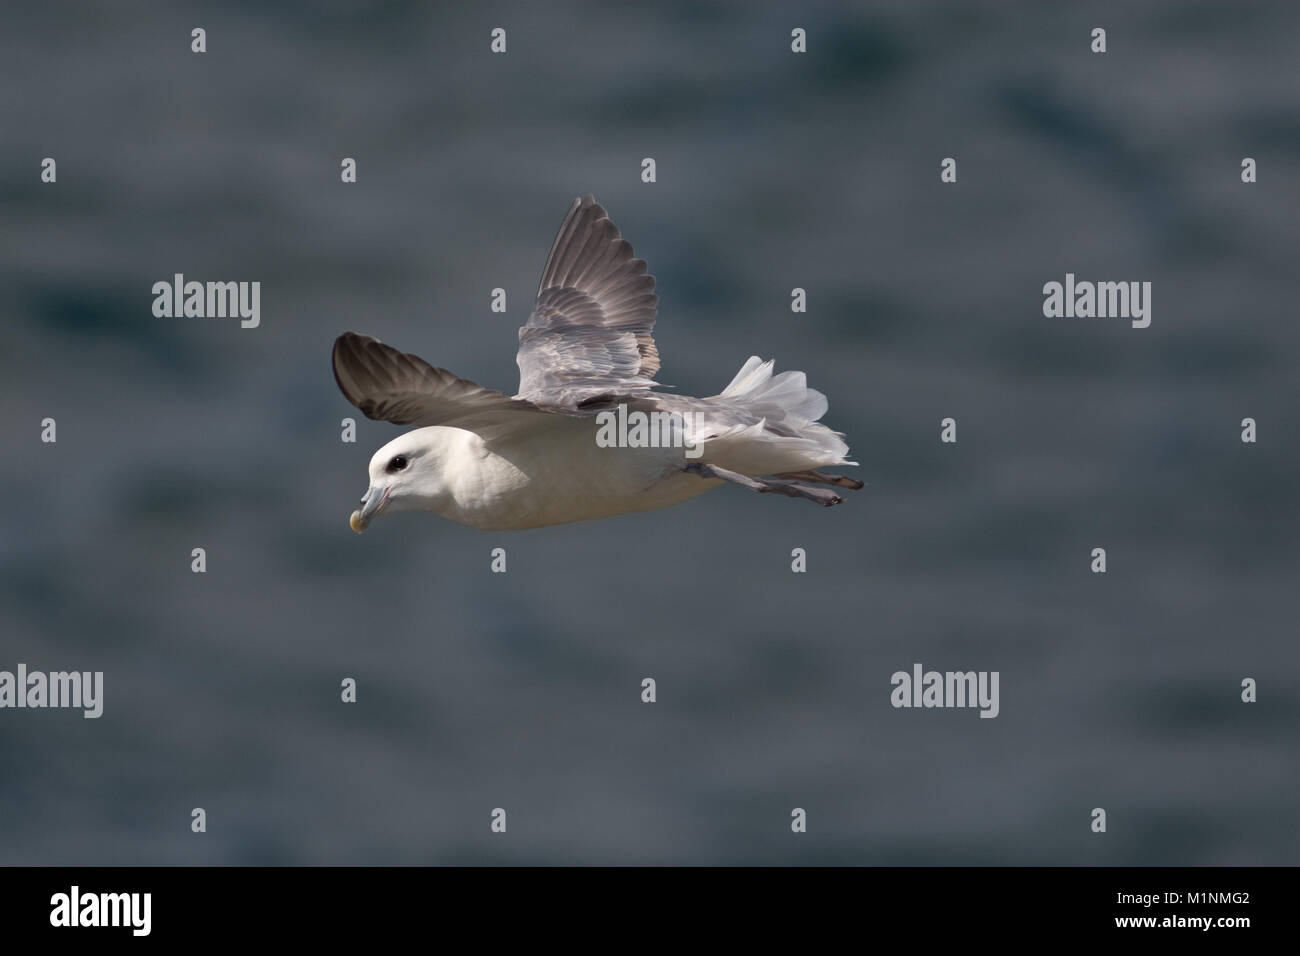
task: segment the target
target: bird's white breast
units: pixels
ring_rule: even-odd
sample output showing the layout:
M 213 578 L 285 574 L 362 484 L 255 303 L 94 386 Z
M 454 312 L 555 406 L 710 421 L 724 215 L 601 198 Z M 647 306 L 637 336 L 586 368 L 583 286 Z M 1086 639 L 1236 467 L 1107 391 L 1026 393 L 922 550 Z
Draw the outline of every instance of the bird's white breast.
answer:
M 550 418 L 543 427 L 524 430 L 488 444 L 472 433 L 446 464 L 450 501 L 437 509 L 445 518 L 486 530 L 525 529 L 664 507 L 684 501 L 719 484 L 681 471 L 686 461 L 683 448 L 642 448 L 600 447 L 596 440 L 597 427 L 592 419 L 557 416 Z

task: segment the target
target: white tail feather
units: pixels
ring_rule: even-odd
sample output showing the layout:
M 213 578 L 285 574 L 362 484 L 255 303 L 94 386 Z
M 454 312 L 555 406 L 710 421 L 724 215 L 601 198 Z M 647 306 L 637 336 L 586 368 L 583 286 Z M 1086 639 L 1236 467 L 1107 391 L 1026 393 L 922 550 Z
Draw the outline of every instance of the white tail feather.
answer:
M 756 412 L 774 419 L 782 419 L 794 416 L 808 422 L 816 422 L 828 410 L 828 401 L 822 393 L 808 387 L 806 376 L 802 371 L 789 371 L 773 376 L 773 360 L 763 361 L 758 356 L 751 356 L 720 396 L 741 400 Z M 777 414 L 767 414 L 768 410 Z
M 706 459 L 719 465 L 746 474 L 777 474 L 833 465 L 857 464 L 846 459 L 848 447 L 840 435 L 817 422 L 828 410 L 828 401 L 822 393 L 808 387 L 805 374 L 799 371 L 789 371 L 773 376 L 773 363 L 752 355 L 718 397 L 738 403 L 761 420 L 754 425 L 732 427 L 708 442 Z

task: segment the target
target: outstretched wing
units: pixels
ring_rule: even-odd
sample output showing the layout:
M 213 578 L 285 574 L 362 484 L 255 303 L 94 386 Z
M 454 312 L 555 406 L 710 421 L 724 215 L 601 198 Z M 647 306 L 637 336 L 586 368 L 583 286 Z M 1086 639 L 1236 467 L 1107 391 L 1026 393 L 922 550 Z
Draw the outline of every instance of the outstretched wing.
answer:
M 535 307 L 525 326 L 520 329 L 517 362 L 521 372 L 518 397 L 557 411 L 591 405 L 616 396 L 635 396 L 651 389 L 660 364 L 652 334 L 658 303 L 654 279 L 603 209 L 590 195 L 574 201 L 560 228 L 543 271 Z
M 369 418 L 404 425 L 451 425 L 482 433 L 524 424 L 525 413 L 543 414 L 532 402 L 511 398 L 428 364 L 417 356 L 396 350 L 371 337 L 348 332 L 336 339 L 333 351 L 333 367 L 336 380 L 343 395 Z

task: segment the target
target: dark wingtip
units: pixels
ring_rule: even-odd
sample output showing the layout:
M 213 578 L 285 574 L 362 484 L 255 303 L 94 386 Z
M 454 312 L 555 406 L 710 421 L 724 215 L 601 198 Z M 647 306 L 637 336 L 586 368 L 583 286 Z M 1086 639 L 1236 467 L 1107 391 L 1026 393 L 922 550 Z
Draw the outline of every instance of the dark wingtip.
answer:
M 356 348 L 362 346 L 368 341 L 378 341 L 372 339 L 372 337 L 350 331 L 346 331 L 338 336 L 335 340 L 333 347 L 333 354 L 336 358 L 343 349 L 351 347 Z
M 606 209 L 598 202 L 593 194 L 588 193 L 579 197 L 575 200 L 575 204 L 578 209 L 585 211 L 589 211 L 597 220 L 610 218 Z
M 357 407 L 362 408 L 360 404 L 360 397 L 353 394 L 345 384 L 340 372 L 342 366 L 349 356 L 355 356 L 360 349 L 369 341 L 377 341 L 370 337 L 349 331 L 337 336 L 332 351 L 332 369 L 336 384 L 347 401 Z

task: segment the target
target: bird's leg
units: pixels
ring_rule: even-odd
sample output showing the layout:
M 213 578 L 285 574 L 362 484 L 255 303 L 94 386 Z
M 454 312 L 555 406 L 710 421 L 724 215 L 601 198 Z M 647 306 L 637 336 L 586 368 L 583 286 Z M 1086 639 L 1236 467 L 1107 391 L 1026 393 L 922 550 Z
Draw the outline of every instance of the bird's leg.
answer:
M 838 495 L 826 489 L 817 488 L 795 481 L 772 478 L 764 478 L 758 479 L 724 469 L 712 464 L 697 462 L 686 466 L 685 470 L 701 477 L 712 478 L 734 483 L 759 493 L 773 493 L 810 500 L 827 507 L 840 503 L 843 499 Z
M 734 483 L 756 492 L 762 492 L 764 488 L 764 482 L 745 475 L 727 470 L 711 464 L 700 462 L 694 462 L 685 466 L 685 471 L 706 478 L 713 478 Z
M 815 487 L 801 482 L 771 478 L 762 480 L 763 485 L 758 491 L 782 494 L 790 497 L 803 498 L 817 503 L 827 507 L 841 503 L 843 499 L 839 495 L 828 489 Z
M 865 487 L 865 483 L 847 476 L 831 475 L 813 470 L 793 473 L 783 473 L 777 477 L 800 481 L 822 483 L 847 488 L 851 490 L 859 490 Z

